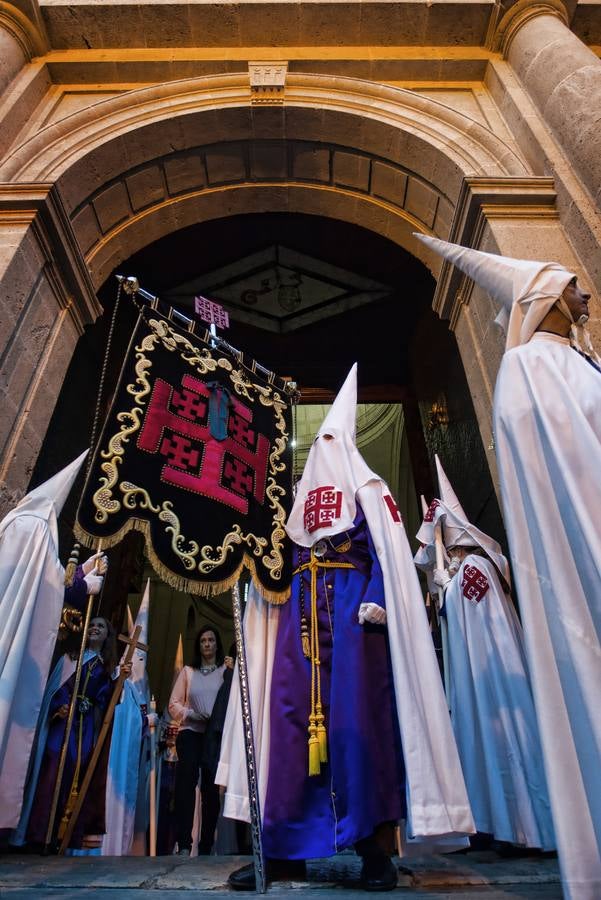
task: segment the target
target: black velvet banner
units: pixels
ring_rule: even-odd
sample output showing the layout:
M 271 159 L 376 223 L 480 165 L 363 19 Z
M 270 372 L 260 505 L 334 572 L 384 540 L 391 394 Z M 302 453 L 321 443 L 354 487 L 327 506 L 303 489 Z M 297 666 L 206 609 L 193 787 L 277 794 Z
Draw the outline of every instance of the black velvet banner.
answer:
M 291 503 L 290 399 L 281 380 L 261 377 L 250 359 L 229 355 L 191 333 L 184 332 L 152 309 L 143 309 L 134 332 L 114 400 L 95 453 L 79 507 L 77 527 L 78 536 L 88 544 L 101 538 L 105 548 L 117 543 L 130 528 L 144 532 L 147 553 L 156 571 L 172 586 L 198 594 L 215 594 L 226 590 L 238 578 L 241 568 L 247 565 L 258 588 L 270 602 L 283 602 L 288 595 L 291 575 L 290 547 L 283 528 Z

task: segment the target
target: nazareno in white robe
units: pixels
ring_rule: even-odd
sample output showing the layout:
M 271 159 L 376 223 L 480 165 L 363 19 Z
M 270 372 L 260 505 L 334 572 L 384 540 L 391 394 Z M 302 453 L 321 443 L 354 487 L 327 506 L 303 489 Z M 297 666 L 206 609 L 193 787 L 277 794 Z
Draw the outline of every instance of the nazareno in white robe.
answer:
M 27 772 L 37 723 L 58 630 L 64 595 L 64 570 L 58 558 L 58 530 L 57 519 L 86 455 L 86 451 L 57 474 L 28 493 L 18 505 L 0 521 L 0 828 L 15 828 L 19 822 Z
M 526 344 L 506 352 L 499 372 L 494 399 L 495 437 L 504 511 L 524 629 L 525 643 L 542 745 L 565 894 L 568 900 L 598 900 L 601 894 L 601 644 L 601 374 L 571 347 L 566 339 L 539 332 Z
M 363 509 L 383 572 L 388 627 L 398 718 L 405 762 L 408 817 L 406 839 L 470 834 L 475 830 L 430 633 L 422 595 L 402 521 L 393 514 L 394 505 L 387 486 L 374 474 L 371 479 L 357 490 L 356 499 Z M 244 622 L 260 803 L 263 809 L 266 795 L 269 755 L 269 703 L 278 615 L 278 607 L 266 603 L 255 589 L 251 588 Z M 224 817 L 249 821 L 247 780 L 238 681 L 235 672 L 226 719 L 216 783 L 226 786 Z M 274 748 L 275 753 L 285 752 L 285 748 Z M 453 836 L 455 848 L 461 843 Z
M 477 831 L 491 834 L 498 840 L 547 850 L 554 849 L 555 842 L 535 712 L 523 646 L 522 629 L 512 603 L 503 590 L 495 567 L 489 559 L 476 554 L 468 554 L 446 589 L 444 609 L 447 617 L 451 718 Z M 469 584 L 477 578 L 479 586 L 471 594 Z

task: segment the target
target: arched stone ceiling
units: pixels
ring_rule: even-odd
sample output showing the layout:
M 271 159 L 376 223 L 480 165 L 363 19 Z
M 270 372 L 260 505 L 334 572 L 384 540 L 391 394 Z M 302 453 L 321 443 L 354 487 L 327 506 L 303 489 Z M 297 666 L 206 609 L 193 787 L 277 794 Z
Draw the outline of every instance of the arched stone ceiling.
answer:
M 224 75 L 183 80 L 135 90 L 101 101 L 48 126 L 12 152 L 0 169 L 0 180 L 11 182 L 56 182 L 97 287 L 113 267 L 149 242 L 189 224 L 240 212 L 299 211 L 339 218 L 374 229 L 423 258 L 410 233 L 417 228 L 446 236 L 464 176 L 512 177 L 530 174 L 526 165 L 516 152 L 487 128 L 439 102 L 414 92 L 358 79 L 297 73 L 289 76 L 283 106 L 252 107 L 247 75 Z

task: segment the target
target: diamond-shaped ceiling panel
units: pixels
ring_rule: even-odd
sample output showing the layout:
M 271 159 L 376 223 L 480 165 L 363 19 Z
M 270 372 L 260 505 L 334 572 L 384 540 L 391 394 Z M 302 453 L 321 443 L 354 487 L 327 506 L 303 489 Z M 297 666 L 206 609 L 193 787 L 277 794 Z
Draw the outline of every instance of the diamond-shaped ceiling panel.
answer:
M 177 306 L 191 306 L 193 297 L 199 294 L 219 302 L 226 308 L 233 319 L 278 333 L 293 331 L 317 320 L 338 315 L 350 309 L 385 298 L 391 291 L 389 286 L 279 245 L 273 245 L 178 286 L 162 298 Z

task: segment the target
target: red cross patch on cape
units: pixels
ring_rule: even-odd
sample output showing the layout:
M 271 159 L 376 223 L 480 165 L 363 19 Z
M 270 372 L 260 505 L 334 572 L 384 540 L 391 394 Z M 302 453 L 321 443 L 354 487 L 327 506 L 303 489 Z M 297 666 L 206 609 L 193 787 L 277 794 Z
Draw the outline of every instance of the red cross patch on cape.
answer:
M 489 589 L 489 582 L 485 575 L 475 565 L 464 565 L 462 581 L 462 592 L 465 598 L 474 603 L 479 603 Z
M 317 530 L 331 526 L 341 515 L 343 494 L 333 486 L 322 486 L 308 492 L 304 507 L 304 526 L 308 533 L 312 533 Z
M 390 494 L 385 494 L 387 495 L 383 495 L 383 499 L 387 507 L 394 522 L 402 523 L 402 518 L 399 511 L 397 506 L 394 500 Z

